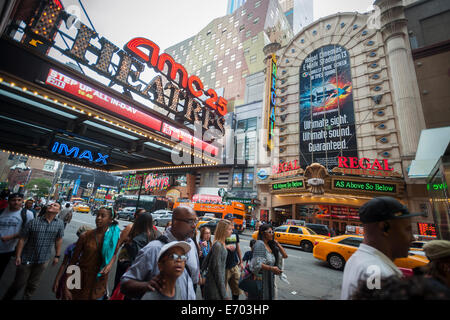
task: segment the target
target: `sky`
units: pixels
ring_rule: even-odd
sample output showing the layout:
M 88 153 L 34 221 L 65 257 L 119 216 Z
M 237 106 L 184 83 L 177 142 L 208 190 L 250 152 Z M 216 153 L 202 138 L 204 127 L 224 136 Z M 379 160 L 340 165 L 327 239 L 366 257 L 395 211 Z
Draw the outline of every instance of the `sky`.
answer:
M 150 39 L 164 49 L 182 41 L 196 34 L 214 19 L 225 15 L 227 6 L 227 0 L 116 0 L 81 0 L 97 32 L 120 48 L 131 39 L 140 36 Z M 322 17 L 339 12 L 366 12 L 375 0 L 314 0 L 314 19 L 316 20 Z M 78 0 L 63 0 L 66 11 L 77 14 L 83 22 L 87 22 Z

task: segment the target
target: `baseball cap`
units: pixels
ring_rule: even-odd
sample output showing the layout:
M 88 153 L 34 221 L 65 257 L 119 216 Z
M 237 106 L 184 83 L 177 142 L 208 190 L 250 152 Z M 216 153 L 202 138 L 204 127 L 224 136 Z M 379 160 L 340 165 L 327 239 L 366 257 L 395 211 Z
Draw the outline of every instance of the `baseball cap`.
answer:
M 423 246 L 423 248 L 427 257 L 432 261 L 448 257 L 450 257 L 450 241 L 444 240 L 434 240 L 427 243 Z
M 224 218 L 225 219 L 234 219 L 234 216 L 231 214 L 226 214 Z
M 164 245 L 161 249 L 156 260 L 159 261 L 166 251 L 173 247 L 181 247 L 184 251 L 186 253 L 190 251 L 191 247 L 188 242 L 182 241 L 173 241 Z
M 394 198 L 386 196 L 382 197 L 377 197 L 372 199 L 363 205 L 359 210 L 359 216 L 362 223 L 370 223 L 383 221 L 397 219 L 407 218 L 417 216 L 424 215 L 424 213 L 410 213 L 406 207 Z
M 19 193 L 13 193 L 8 196 L 8 200 L 10 200 L 16 198 L 23 198 L 23 194 Z

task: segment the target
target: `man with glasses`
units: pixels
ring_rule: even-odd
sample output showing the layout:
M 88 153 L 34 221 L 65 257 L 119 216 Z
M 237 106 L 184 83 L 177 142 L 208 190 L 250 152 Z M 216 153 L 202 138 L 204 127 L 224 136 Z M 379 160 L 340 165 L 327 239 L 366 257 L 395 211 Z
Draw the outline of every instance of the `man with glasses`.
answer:
M 158 259 L 164 245 L 176 241 L 185 241 L 191 248 L 187 254 L 186 267 L 181 276 L 176 279 L 176 283 L 180 289 L 180 298 L 183 300 L 196 300 L 196 295 L 193 284 L 197 284 L 199 279 L 199 260 L 196 245 L 192 239 L 197 222 L 197 216 L 194 210 L 189 207 L 180 206 L 174 209 L 172 217 L 172 226 L 165 231 L 163 236 L 154 241 L 152 241 L 140 251 L 133 264 L 121 278 L 121 291 L 130 298 L 135 298 L 140 299 L 145 294 L 150 291 L 161 290 L 165 281 L 161 275 L 158 265 Z
M 176 284 L 176 280 L 183 274 L 185 268 L 187 257 L 187 253 L 191 250 L 191 246 L 186 241 L 173 241 L 163 246 L 158 256 L 158 267 L 160 271 L 160 279 L 164 282 L 165 286 L 158 291 L 150 291 L 145 294 L 144 295 L 141 300 L 181 300 L 181 288 Z

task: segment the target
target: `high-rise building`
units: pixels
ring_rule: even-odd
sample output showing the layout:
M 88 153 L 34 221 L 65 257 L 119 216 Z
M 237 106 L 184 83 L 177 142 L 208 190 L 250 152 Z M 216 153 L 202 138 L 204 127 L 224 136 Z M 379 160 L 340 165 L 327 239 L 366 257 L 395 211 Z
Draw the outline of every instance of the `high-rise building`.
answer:
M 313 0 L 278 0 L 279 4 L 295 34 L 299 32 L 302 28 L 309 24 L 313 22 Z M 247 0 L 228 0 L 227 10 L 227 14 L 231 14 L 243 5 Z
M 247 0 L 228 0 L 227 9 L 227 15 L 231 14 L 243 5 L 246 1 Z
M 314 21 L 313 10 L 313 0 L 294 0 L 293 13 L 293 21 L 291 22 L 293 29 L 294 34 L 297 34 L 302 29 Z
M 197 75 L 206 87 L 218 89 L 224 88 L 224 98 L 228 100 L 228 110 L 233 111 L 235 105 L 245 103 L 246 77 L 257 72 L 264 70 L 264 56 L 262 48 L 276 38 L 278 42 L 285 44 L 292 38 L 293 34 L 289 24 L 277 0 L 249 0 L 231 14 L 213 20 L 196 35 L 166 49 L 165 52 L 169 54 L 178 62 L 184 66 L 189 73 Z

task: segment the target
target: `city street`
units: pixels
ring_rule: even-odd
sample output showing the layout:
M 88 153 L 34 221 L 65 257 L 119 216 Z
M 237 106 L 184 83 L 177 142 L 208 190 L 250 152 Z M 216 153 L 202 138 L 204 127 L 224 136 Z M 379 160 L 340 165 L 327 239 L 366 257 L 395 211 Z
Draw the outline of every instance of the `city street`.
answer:
M 277 283 L 278 289 L 278 300 L 316 300 L 320 299 L 329 300 L 339 299 L 342 276 L 342 272 L 334 270 L 328 267 L 326 263 L 313 258 L 312 253 L 303 252 L 300 248 L 296 248 L 292 246 L 284 246 L 289 257 L 284 262 L 284 267 L 289 283 L 289 285 L 278 279 Z M 90 214 L 84 213 L 74 213 L 72 221 L 66 228 L 63 244 L 63 249 L 77 240 L 76 231 L 83 223 L 95 229 L 95 217 Z M 40 284 L 33 297 L 36 300 L 56 300 L 55 295 L 50 291 L 56 274 L 59 267 L 59 263 L 58 266 L 48 266 L 43 275 Z M 8 266 L 0 282 L 0 297 L 2 297 L 13 280 L 15 272 L 13 259 Z M 251 239 L 251 231 L 246 230 L 241 236 L 242 250 L 244 254 L 249 248 L 249 242 Z M 109 278 L 109 289 L 111 294 L 113 286 L 115 271 L 115 265 Z M 119 225 L 121 229 L 131 222 L 119 220 Z M 20 298 L 22 294 L 21 291 L 16 298 Z M 197 297 L 201 299 L 198 289 Z M 158 227 L 162 232 L 164 228 Z M 245 299 L 242 294 L 240 299 Z

